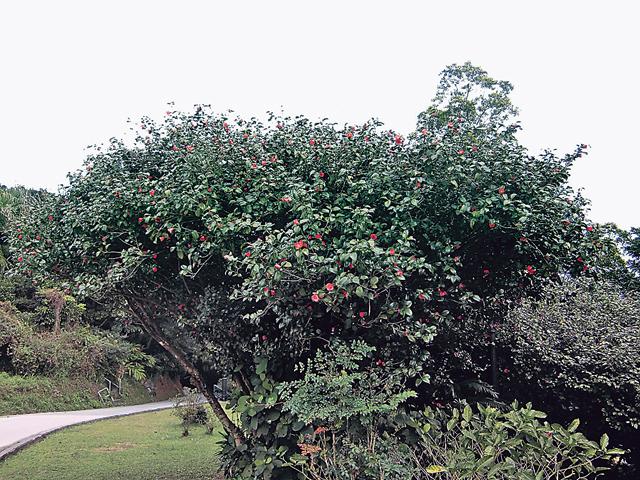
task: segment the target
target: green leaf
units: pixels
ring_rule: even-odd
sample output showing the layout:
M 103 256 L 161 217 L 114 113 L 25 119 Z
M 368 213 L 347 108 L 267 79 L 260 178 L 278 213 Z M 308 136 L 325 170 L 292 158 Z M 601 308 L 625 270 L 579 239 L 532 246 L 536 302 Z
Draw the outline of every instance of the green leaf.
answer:
M 602 449 L 606 449 L 609 443 L 609 438 L 607 434 L 606 433 L 602 435 L 600 439 L 600 446 Z
M 441 473 L 447 471 L 446 467 L 438 465 L 431 465 L 426 468 L 426 472 L 429 474 Z
M 465 419 L 468 423 L 471 419 L 473 414 L 471 407 L 468 405 L 466 405 L 463 411 L 463 414 L 462 414 L 464 421 Z
M 577 417 L 576 419 L 574 419 L 568 427 L 567 430 L 570 432 L 575 432 L 579 425 L 580 425 L 580 421 Z
M 265 372 L 267 367 L 267 359 L 265 358 L 263 358 L 259 360 L 259 361 L 256 368 L 256 374 L 260 375 L 261 374 Z

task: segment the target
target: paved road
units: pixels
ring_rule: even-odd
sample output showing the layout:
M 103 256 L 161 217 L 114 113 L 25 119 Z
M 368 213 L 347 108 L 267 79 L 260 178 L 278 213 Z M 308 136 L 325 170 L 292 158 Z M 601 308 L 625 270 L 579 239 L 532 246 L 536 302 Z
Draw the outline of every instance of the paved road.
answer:
M 27 444 L 51 432 L 67 426 L 112 417 L 169 408 L 173 406 L 172 401 L 163 401 L 131 406 L 127 406 L 64 412 L 41 413 L 6 416 L 0 416 L 0 459 Z

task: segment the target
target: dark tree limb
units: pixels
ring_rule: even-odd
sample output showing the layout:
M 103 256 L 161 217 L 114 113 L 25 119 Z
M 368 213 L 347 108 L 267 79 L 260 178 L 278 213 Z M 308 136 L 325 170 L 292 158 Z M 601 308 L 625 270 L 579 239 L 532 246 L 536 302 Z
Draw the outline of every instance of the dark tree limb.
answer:
M 244 444 L 244 436 L 242 432 L 231 420 L 214 394 L 213 390 L 204 382 L 202 374 L 194 364 L 189 360 L 184 352 L 169 341 L 161 330 L 155 324 L 142 306 L 136 301 L 129 298 L 127 301 L 132 312 L 140 322 L 147 333 L 163 348 L 175 359 L 180 366 L 190 377 L 194 385 L 204 396 L 211 407 L 214 414 L 218 419 L 227 433 L 231 435 L 234 439 L 236 446 Z

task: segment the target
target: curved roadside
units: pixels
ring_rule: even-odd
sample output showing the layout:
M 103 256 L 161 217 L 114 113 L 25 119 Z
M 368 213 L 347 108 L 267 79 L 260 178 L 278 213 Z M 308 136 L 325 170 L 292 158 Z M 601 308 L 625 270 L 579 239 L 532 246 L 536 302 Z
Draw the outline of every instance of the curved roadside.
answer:
M 75 411 L 40 413 L 4 416 L 0 417 L 0 461 L 10 455 L 58 430 L 71 426 L 95 421 L 103 419 L 119 417 L 140 413 L 170 408 L 174 405 L 172 401 L 163 401 L 137 405 Z

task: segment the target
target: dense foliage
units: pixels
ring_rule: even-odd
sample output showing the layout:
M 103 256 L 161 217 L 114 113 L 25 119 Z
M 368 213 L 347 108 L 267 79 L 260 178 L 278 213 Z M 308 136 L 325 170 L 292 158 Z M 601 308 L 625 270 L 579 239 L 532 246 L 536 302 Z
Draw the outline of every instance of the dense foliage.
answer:
M 84 325 L 66 329 L 58 333 L 40 330 L 27 320 L 9 303 L 0 302 L 0 362 L 3 370 L 19 375 L 37 375 L 65 377 L 80 377 L 103 380 L 104 375 L 115 380 L 127 374 L 139 380 L 144 379 L 145 371 L 155 363 L 154 358 L 143 352 L 139 346 L 127 342 L 115 335 L 104 332 L 93 331 Z
M 509 354 L 505 360 L 510 362 L 504 366 L 509 372 L 501 386 L 504 394 L 517 398 L 525 397 L 547 408 L 556 418 L 567 420 L 580 416 L 588 432 L 599 435 L 608 431 L 613 439 L 632 449 L 633 455 L 625 460 L 640 463 L 637 447 L 640 443 L 640 297 L 636 291 L 625 292 L 612 283 L 581 281 L 549 286 L 540 300 L 528 299 L 510 313 L 500 332 L 498 341 Z
M 404 137 L 373 120 L 358 126 L 271 116 L 268 122 L 217 115 L 200 106 L 192 115 L 169 111 L 162 124 L 143 118 L 134 146 L 115 140 L 89 157 L 84 171 L 70 175 L 70 186 L 18 225 L 11 240 L 18 269 L 26 275 L 54 275 L 77 295 L 117 299 L 129 308 L 132 317 L 172 355 L 208 399 L 232 441 L 225 454 L 233 474 L 285 477 L 294 473 L 286 464 L 297 449 L 293 433 L 307 428 L 298 411 L 282 411 L 278 386 L 302 379 L 294 365 L 313 357 L 331 341 L 362 342 L 376 352 L 368 365 L 386 371 L 414 398 L 404 398 L 412 409 L 466 395 L 463 386 L 490 379 L 491 349 L 499 317 L 515 300 L 537 292 L 544 280 L 591 272 L 602 247 L 600 231 L 585 219 L 586 201 L 567 184 L 571 165 L 586 152 L 583 144 L 561 159 L 551 152 L 532 158 L 517 141 L 509 83 L 495 81 L 478 68 L 466 65 L 445 70 L 433 105 L 419 115 L 416 130 Z M 232 423 L 213 395 L 212 385 L 219 376 L 233 373 L 238 392 L 231 407 L 243 410 L 239 424 Z M 283 460 L 277 468 L 264 460 L 267 451 Z

